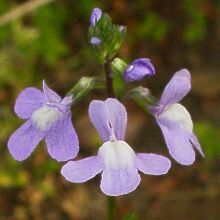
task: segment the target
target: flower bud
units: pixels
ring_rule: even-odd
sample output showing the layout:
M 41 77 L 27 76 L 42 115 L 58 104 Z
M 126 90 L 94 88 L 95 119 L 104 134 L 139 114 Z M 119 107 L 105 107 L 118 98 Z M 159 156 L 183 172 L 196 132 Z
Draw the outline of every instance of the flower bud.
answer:
M 119 25 L 119 30 L 120 32 L 124 31 L 126 27 L 122 25 Z
M 93 37 L 90 39 L 90 43 L 94 45 L 99 45 L 101 43 L 101 39 L 97 37 Z
M 95 26 L 97 21 L 101 18 L 102 14 L 102 11 L 98 8 L 94 8 L 91 14 L 90 19 L 91 26 L 95 27 L 93 26 Z
M 124 71 L 127 66 L 127 65 L 122 59 L 116 58 L 112 61 L 111 65 L 113 72 L 122 76 L 123 76 L 123 73 Z
M 127 81 L 137 81 L 141 80 L 146 76 L 151 76 L 155 74 L 155 70 L 153 65 L 152 64 L 149 59 L 145 58 L 141 58 L 134 60 L 131 64 L 130 63 L 126 69 L 125 68 L 124 75 L 124 79 Z

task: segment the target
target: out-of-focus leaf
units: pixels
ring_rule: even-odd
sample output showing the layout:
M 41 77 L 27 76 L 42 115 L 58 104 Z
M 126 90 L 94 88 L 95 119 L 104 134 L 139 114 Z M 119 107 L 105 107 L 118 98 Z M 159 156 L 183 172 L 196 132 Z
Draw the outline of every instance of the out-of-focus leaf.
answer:
M 205 39 L 207 28 L 207 20 L 206 15 L 203 10 L 201 6 L 201 3 L 204 1 L 196 0 L 185 0 L 183 6 L 183 7 L 185 10 L 186 16 L 189 18 L 189 22 L 187 24 L 183 33 L 184 39 L 187 43 L 198 43 Z M 195 9 L 196 7 L 196 11 Z
M 128 214 L 121 219 L 123 220 L 137 220 L 137 215 L 134 213 L 130 213 L 132 214 Z
M 169 26 L 168 22 L 164 19 L 160 18 L 160 16 L 155 13 L 151 12 L 147 12 L 149 13 L 146 13 L 146 16 L 142 23 L 138 25 L 137 32 L 140 38 L 145 36 L 150 40 L 157 42 L 161 40 L 165 37 L 169 30 Z
M 211 160 L 219 156 L 220 154 L 220 141 L 219 136 L 220 132 L 220 128 L 215 126 L 209 122 L 199 122 L 194 125 L 195 131 L 195 132 L 198 136 L 198 138 L 201 144 L 203 149 L 204 149 L 204 153 L 207 159 Z
M 45 58 L 49 65 L 50 64 L 54 64 L 57 60 L 59 58 L 67 54 L 68 52 L 68 48 L 64 40 L 64 30 L 65 26 L 64 25 L 68 16 L 67 10 L 61 5 L 56 5 L 52 6 L 48 6 L 40 8 L 36 11 L 33 17 L 33 23 L 40 33 L 39 40 L 34 44 L 35 48 L 34 49 L 38 51 L 39 55 L 40 55 Z
M 135 88 L 130 91 L 129 90 L 128 97 L 129 97 L 134 100 L 134 102 L 140 106 L 144 111 L 147 111 L 148 109 L 147 107 L 152 105 L 156 106 L 158 102 L 156 98 L 151 93 L 151 91 L 147 88 L 140 86 Z

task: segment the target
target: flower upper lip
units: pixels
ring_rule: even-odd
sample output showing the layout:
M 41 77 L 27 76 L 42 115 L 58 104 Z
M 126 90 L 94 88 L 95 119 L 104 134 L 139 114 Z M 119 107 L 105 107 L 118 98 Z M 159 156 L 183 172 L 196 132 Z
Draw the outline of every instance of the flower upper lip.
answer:
M 193 124 L 190 116 L 187 110 L 179 103 L 186 95 L 190 91 L 191 87 L 191 77 L 189 71 L 185 69 L 182 69 L 174 74 L 174 75 L 168 83 L 165 88 L 157 105 L 149 107 L 149 111 L 153 114 L 156 119 L 157 123 L 162 131 L 167 146 L 170 154 L 176 161 L 183 165 L 188 165 L 192 164 L 195 160 L 195 155 L 194 148 L 198 150 L 202 156 L 203 154 L 201 147 L 193 131 Z
M 59 103 L 52 103 L 48 102 L 45 104 L 49 107 L 58 109 L 60 112 L 65 113 L 69 111 L 70 111 L 70 106 L 65 104 Z
M 68 97 L 64 97 L 60 102 L 56 102 L 50 101 L 48 100 L 45 104 L 50 107 L 53 107 L 57 109 L 63 113 L 70 111 L 71 100 L 71 96 L 66 96 Z

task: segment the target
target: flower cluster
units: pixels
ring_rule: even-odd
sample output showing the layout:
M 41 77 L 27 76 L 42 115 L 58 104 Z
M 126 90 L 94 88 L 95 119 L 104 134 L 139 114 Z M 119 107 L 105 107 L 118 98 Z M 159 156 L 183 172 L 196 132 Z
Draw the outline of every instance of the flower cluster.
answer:
M 68 181 L 76 183 L 81 183 L 86 181 L 101 173 L 101 182 L 100 186 L 103 193 L 110 196 L 117 196 L 129 193 L 136 189 L 139 184 L 141 179 L 139 171 L 145 174 L 152 175 L 162 175 L 167 173 L 171 167 L 171 163 L 169 159 L 163 156 L 152 153 L 136 153 L 125 141 L 125 135 L 127 124 L 127 112 L 125 106 L 115 98 L 108 98 L 104 101 L 100 100 L 94 100 L 90 103 L 88 112 L 91 121 L 101 137 L 102 143 L 96 156 L 92 156 L 79 160 L 72 160 L 77 156 L 79 149 L 79 143 L 78 138 L 72 123 L 72 119 L 71 108 L 72 104 L 82 96 L 82 86 L 85 86 L 87 92 L 91 90 L 89 87 L 93 83 L 85 83 L 86 78 L 84 77 L 75 88 L 66 97 L 62 98 L 43 81 L 43 91 L 32 87 L 26 88 L 19 94 L 15 104 L 14 111 L 21 118 L 27 121 L 11 135 L 8 141 L 8 148 L 12 156 L 17 160 L 21 161 L 27 159 L 41 140 L 45 139 L 49 155 L 54 159 L 58 161 L 69 161 L 61 168 L 61 173 Z M 174 74 L 172 78 L 165 88 L 159 101 L 153 104 L 144 103 L 144 105 L 154 117 L 163 134 L 170 155 L 179 163 L 183 165 L 191 165 L 195 160 L 195 148 L 203 156 L 203 152 L 196 136 L 193 132 L 193 123 L 190 115 L 184 106 L 178 103 L 191 90 L 191 76 L 187 69 L 182 69 Z M 155 75 L 155 70 L 153 65 L 148 58 L 139 58 L 127 65 L 118 58 L 115 63 L 108 53 L 105 63 L 111 62 L 116 64 L 117 74 L 123 77 L 125 82 L 136 81 L 140 81 L 146 76 L 151 76 Z M 100 9 L 95 8 L 92 13 L 90 20 L 92 33 L 98 33 L 103 27 L 101 22 L 109 22 L 107 15 L 104 15 Z M 97 46 L 107 39 L 94 36 L 90 39 L 90 43 Z M 122 32 L 126 29 L 124 26 L 117 26 L 117 31 Z M 111 39 L 109 42 L 117 43 L 117 38 L 121 44 L 121 38 L 116 37 L 116 41 Z M 101 21 L 103 16 L 104 21 Z M 100 34 L 101 37 L 105 36 Z

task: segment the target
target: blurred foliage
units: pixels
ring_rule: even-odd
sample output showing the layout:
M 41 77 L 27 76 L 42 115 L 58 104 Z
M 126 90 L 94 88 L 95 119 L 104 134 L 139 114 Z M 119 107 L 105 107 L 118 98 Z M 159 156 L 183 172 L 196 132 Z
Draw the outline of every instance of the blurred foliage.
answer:
M 160 17 L 161 16 L 153 12 L 148 12 L 150 13 L 146 13 L 146 16 L 143 21 L 139 24 L 137 31 L 138 36 L 141 38 L 142 38 L 145 36 L 147 36 L 148 40 L 155 42 L 161 41 L 167 35 L 169 31 L 169 25 L 168 21 L 165 20 Z
M 131 213 L 133 214 L 127 214 L 125 217 L 124 216 L 122 220 L 137 220 L 137 217 L 135 213 Z
M 188 43 L 198 43 L 205 39 L 207 32 L 206 34 L 208 23 L 207 15 L 206 14 L 202 8 L 201 4 L 203 3 L 204 5 L 205 1 L 197 0 L 186 0 L 184 3 L 184 9 L 186 13 L 189 20 L 188 24 L 186 26 L 184 34 L 184 40 Z M 196 11 L 195 9 L 196 7 Z
M 156 66 L 157 74 L 156 83 L 146 79 L 147 86 L 159 94 L 164 86 L 166 76 L 178 67 L 188 66 L 199 71 L 205 66 L 216 60 L 219 64 L 219 50 L 220 44 L 219 37 L 220 1 L 191 0 L 169 1 L 150 0 L 146 1 L 139 0 L 135 1 L 116 0 L 108 1 L 94 1 L 82 0 L 78 1 L 62 0 L 39 8 L 22 18 L 0 27 L 0 137 L 1 143 L 0 184 L 2 196 L 0 200 L 0 219 L 43 219 L 36 210 L 44 214 L 46 208 L 50 210 L 50 206 L 59 207 L 53 215 L 45 219 L 60 219 L 68 214 L 71 219 L 75 219 L 85 212 L 84 203 L 79 213 L 78 200 L 74 208 L 72 200 L 76 197 L 72 191 L 68 191 L 60 179 L 59 171 L 61 165 L 48 157 L 43 143 L 28 160 L 22 163 L 13 160 L 8 151 L 6 145 L 9 135 L 23 122 L 13 114 L 13 107 L 15 99 L 21 90 L 28 86 L 35 86 L 40 88 L 42 79 L 46 79 L 53 88 L 62 94 L 66 94 L 71 87 L 83 76 L 100 76 L 102 71 L 91 54 L 88 39 L 89 16 L 93 6 L 99 6 L 111 15 L 113 22 L 127 26 L 128 33 L 119 55 L 122 59 L 131 60 L 137 57 L 148 56 Z M 212 163 L 220 154 L 220 127 L 209 120 L 203 121 L 202 115 L 199 122 L 195 123 L 195 132 L 198 136 L 206 155 L 205 159 Z M 25 1 L 17 0 L 0 0 L 0 11 L 1 15 Z M 113 82 L 119 96 L 126 88 L 119 73 Z M 198 115 L 206 114 L 210 117 L 205 109 L 195 109 Z M 137 219 L 134 213 L 125 217 L 124 219 L 131 220 Z M 97 137 L 93 137 L 86 142 L 92 146 L 93 141 L 97 143 Z M 83 188 L 85 192 L 80 188 L 79 198 L 84 194 L 88 196 L 88 192 Z M 86 153 L 92 150 L 82 145 L 82 153 Z M 209 99 L 214 102 L 219 102 L 219 97 Z M 67 199 L 61 204 L 60 199 L 67 195 Z M 190 101 L 194 102 L 197 97 L 191 97 Z M 83 114 L 81 105 L 78 111 Z M 87 101 L 83 106 L 89 107 Z M 13 198 L 12 203 L 7 197 Z M 173 184 L 170 179 L 167 184 Z M 154 135 L 148 139 L 155 139 Z M 136 137 L 141 140 L 145 137 Z M 11 206 L 5 208 L 4 204 Z M 29 216 L 26 218 L 16 216 Z M 52 198 L 49 203 L 47 198 Z M 213 117 L 212 120 L 220 120 Z M 12 195 L 7 194 L 12 191 Z M 54 213 L 54 208 L 50 213 Z
M 219 137 L 220 131 L 220 127 L 214 126 L 216 125 L 209 123 L 211 122 L 201 122 L 195 124 L 195 131 L 199 138 L 201 144 L 204 150 L 205 155 L 207 160 L 209 161 L 218 158 L 220 155 L 220 141 Z

